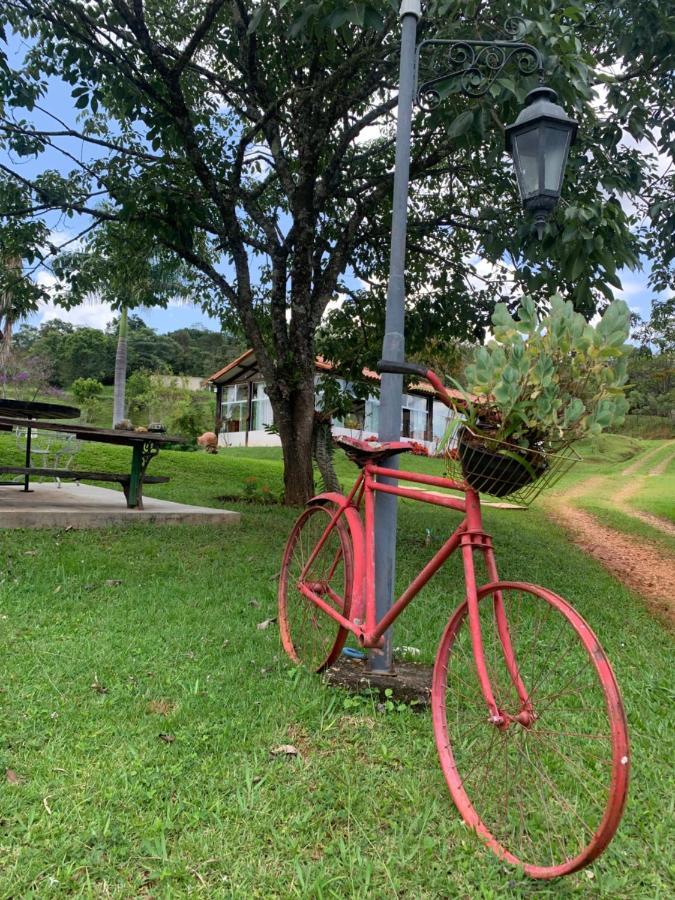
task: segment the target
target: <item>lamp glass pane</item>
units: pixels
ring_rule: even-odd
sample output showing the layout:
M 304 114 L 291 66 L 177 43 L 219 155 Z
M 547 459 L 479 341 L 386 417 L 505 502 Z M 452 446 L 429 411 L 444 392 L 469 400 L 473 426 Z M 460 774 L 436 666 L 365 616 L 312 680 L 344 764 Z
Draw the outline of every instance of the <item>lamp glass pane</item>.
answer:
M 544 155 L 545 174 L 544 181 L 544 187 L 546 191 L 551 191 L 560 194 L 564 172 L 568 154 L 571 131 L 546 125 L 542 130 L 542 147 Z
M 527 199 L 539 193 L 539 128 L 535 126 L 532 129 L 513 135 L 514 161 L 516 173 L 522 199 Z

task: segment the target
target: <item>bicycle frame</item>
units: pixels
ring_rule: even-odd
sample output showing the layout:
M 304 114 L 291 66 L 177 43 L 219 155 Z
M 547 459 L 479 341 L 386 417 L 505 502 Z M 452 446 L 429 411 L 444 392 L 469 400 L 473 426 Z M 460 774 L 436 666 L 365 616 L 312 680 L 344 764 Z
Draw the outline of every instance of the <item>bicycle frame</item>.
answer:
M 302 594 L 355 636 L 363 647 L 376 648 L 381 645 L 383 635 L 419 592 L 457 549 L 461 549 L 465 580 L 470 632 L 479 681 L 492 721 L 498 726 L 504 722 L 494 697 L 485 660 L 479 619 L 478 596 L 480 589 L 476 583 L 473 553 L 478 550 L 483 553 L 490 583 L 499 581 L 491 537 L 483 529 L 479 494 L 450 479 L 390 468 L 368 463 L 364 467 L 348 496 L 333 493 L 320 495 L 311 502 L 334 504 L 336 508 L 325 530 L 303 568 L 298 586 Z M 377 622 L 375 597 L 375 497 L 377 491 L 456 510 L 464 514 L 462 522 L 411 582 L 384 616 Z M 356 577 L 353 589 L 351 618 L 346 618 L 324 600 L 303 580 L 315 558 L 339 519 L 347 515 L 351 528 L 358 571 L 364 573 L 363 583 Z M 503 648 L 505 664 L 522 703 L 522 712 L 515 718 L 527 725 L 532 715 L 528 694 L 519 673 L 509 633 L 501 592 L 495 590 L 493 605 L 499 639 Z M 438 494 L 428 494 L 400 485 L 401 481 L 462 491 L 464 498 Z M 354 526 L 354 515 L 363 501 L 365 510 L 365 529 Z M 381 479 L 395 480 L 395 485 Z M 330 595 L 334 601 L 341 599 Z

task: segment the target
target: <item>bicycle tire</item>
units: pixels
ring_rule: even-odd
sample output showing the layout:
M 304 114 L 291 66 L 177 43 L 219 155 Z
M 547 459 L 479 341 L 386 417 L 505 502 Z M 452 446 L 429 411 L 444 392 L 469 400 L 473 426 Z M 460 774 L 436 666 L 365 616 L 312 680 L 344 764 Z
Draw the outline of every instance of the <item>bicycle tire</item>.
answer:
M 296 663 L 319 673 L 336 661 L 345 643 L 348 631 L 302 594 L 297 586 L 301 573 L 313 549 L 329 523 L 336 507 L 329 505 L 311 505 L 300 516 L 294 525 L 284 551 L 278 593 L 278 611 L 281 640 L 286 653 Z M 347 618 L 350 614 L 353 588 L 354 556 L 351 533 L 343 518 L 336 522 L 325 543 L 314 560 L 305 579 L 319 595 Z
M 629 774 L 629 745 L 625 715 L 616 679 L 598 640 L 583 618 L 563 598 L 538 586 L 516 582 L 495 582 L 479 590 L 478 615 L 486 664 L 501 722 L 491 722 L 475 669 L 466 600 L 451 616 L 440 642 L 433 673 L 432 706 L 436 744 L 448 788 L 463 819 L 500 859 L 522 868 L 530 878 L 549 879 L 577 871 L 592 862 L 607 847 L 618 826 L 626 802 Z M 531 707 L 524 724 L 509 718 L 522 713 L 524 707 L 509 671 L 495 616 L 495 598 L 501 595 L 518 672 L 527 691 Z

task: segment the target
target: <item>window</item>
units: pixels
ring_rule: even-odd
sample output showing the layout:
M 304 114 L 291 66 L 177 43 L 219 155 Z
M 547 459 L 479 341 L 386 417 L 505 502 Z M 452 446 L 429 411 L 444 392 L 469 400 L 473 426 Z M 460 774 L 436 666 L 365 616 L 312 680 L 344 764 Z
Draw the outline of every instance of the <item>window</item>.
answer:
M 365 407 L 365 419 L 364 430 L 368 432 L 368 436 L 373 435 L 377 435 L 379 431 L 379 410 L 380 404 L 378 399 L 373 398 L 366 400 Z
M 442 403 L 435 401 L 433 405 L 433 437 L 434 441 L 439 441 L 445 434 L 448 425 L 452 426 L 448 447 L 451 448 L 455 446 L 457 441 L 457 429 L 463 420 L 462 416 Z
M 251 430 L 258 431 L 264 430 L 266 426 L 271 425 L 273 421 L 273 413 L 271 403 L 265 390 L 265 385 L 261 382 L 257 382 L 252 385 L 253 394 L 252 405 L 252 415 Z
M 247 422 L 248 410 L 248 383 L 232 385 L 227 387 L 225 398 L 222 404 L 221 411 L 221 415 L 223 422 L 222 430 L 226 432 L 232 432 L 245 431 Z
M 407 394 L 403 394 L 402 401 L 402 418 L 401 433 L 402 437 L 410 438 L 421 441 L 426 439 L 427 419 L 427 403 L 426 398 Z

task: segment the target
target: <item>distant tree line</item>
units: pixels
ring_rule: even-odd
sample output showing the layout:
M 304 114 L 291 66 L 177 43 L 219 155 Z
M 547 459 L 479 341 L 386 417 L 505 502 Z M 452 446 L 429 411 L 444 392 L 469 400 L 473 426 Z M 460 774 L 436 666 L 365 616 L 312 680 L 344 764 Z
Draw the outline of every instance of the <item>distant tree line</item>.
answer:
M 628 398 L 631 403 L 631 412 L 640 415 L 665 416 L 675 421 L 675 296 L 653 300 L 649 320 L 639 320 L 633 334 L 633 339 L 637 345 L 629 364 L 629 387 Z
M 117 333 L 117 318 L 110 322 L 105 330 L 75 325 L 56 318 L 38 326 L 23 325 L 13 336 L 12 346 L 15 353 L 43 362 L 49 382 L 57 387 L 68 387 L 76 378 L 93 378 L 105 384 L 113 384 Z M 143 371 L 180 375 L 208 377 L 245 349 L 240 339 L 230 334 L 192 327 L 179 329 L 162 335 L 146 324 L 139 315 L 130 315 L 129 323 L 128 373 Z

